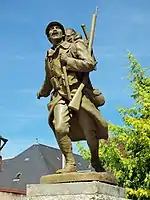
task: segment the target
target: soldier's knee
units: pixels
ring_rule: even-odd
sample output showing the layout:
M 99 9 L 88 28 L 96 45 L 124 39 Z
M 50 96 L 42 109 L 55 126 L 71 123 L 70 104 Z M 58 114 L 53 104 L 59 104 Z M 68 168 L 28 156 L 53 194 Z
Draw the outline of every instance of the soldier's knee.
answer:
M 55 124 L 55 132 L 60 135 L 65 135 L 69 133 L 69 127 L 66 125 L 61 124 L 57 124 L 56 126 Z

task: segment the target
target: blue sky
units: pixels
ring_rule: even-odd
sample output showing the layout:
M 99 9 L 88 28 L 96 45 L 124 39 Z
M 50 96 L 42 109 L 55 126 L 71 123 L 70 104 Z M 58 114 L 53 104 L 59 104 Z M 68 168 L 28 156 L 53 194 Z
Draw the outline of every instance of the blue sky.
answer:
M 55 147 L 57 144 L 52 132 L 47 123 L 47 117 L 48 113 L 46 105 L 50 98 L 38 100 L 36 98 L 36 94 L 44 80 L 44 58 L 46 50 L 51 47 L 44 34 L 44 30 L 46 26 L 50 21 L 57 20 L 64 24 L 65 28 L 70 27 L 82 33 L 80 26 L 84 22 L 86 25 L 89 32 L 90 30 L 92 14 L 98 4 L 99 10 L 95 35 L 94 50 L 98 61 L 97 72 L 92 72 L 91 77 L 93 84 L 101 90 L 105 96 L 106 100 L 106 105 L 100 109 L 105 119 L 111 121 L 116 124 L 122 124 L 121 118 L 116 110 L 116 106 L 128 107 L 132 105 L 132 101 L 129 94 L 126 90 L 128 85 L 128 81 L 122 78 L 128 74 L 128 70 L 124 67 L 128 65 L 127 53 L 126 50 L 129 50 L 134 53 L 136 57 L 144 67 L 149 66 L 150 48 L 150 42 L 149 38 L 150 32 L 150 0 L 123 0 L 125 1 L 115 0 L 111 1 L 105 0 L 101 1 L 95 0 L 90 1 L 84 0 L 69 1 L 69 0 L 62 1 L 62 0 L 53 1 L 47 0 L 25 0 L 1 1 L 0 3 L 0 87 L 1 94 L 0 103 L 0 134 L 9 139 L 8 143 L 3 150 L 3 157 L 11 157 L 16 155 L 36 142 L 36 137 L 42 143 Z M 77 152 L 75 146 L 73 151 Z

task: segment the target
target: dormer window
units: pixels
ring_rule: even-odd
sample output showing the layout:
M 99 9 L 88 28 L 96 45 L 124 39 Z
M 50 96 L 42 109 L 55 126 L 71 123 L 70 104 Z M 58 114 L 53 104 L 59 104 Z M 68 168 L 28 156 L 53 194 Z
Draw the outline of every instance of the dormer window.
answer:
M 20 180 L 20 178 L 22 174 L 21 172 L 18 172 L 13 180 L 15 182 L 21 181 Z

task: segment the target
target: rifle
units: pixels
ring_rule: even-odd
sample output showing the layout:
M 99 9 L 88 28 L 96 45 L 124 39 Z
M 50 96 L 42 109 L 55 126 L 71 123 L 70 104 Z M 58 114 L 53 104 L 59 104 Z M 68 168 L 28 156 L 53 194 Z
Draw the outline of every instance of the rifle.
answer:
M 84 33 L 86 40 L 90 41 L 89 40 L 89 38 L 88 33 L 87 33 L 85 24 L 82 24 L 81 27 Z
M 80 107 L 80 105 L 82 98 L 82 91 L 86 84 L 89 77 L 89 73 L 86 73 L 84 76 L 82 83 L 81 83 L 76 92 L 73 98 L 70 102 L 68 106 L 70 108 L 73 110 L 78 111 Z M 89 42 L 88 47 L 88 51 L 91 56 L 92 52 L 92 49 L 94 37 L 95 28 L 96 24 L 96 20 L 98 11 L 98 7 L 96 7 L 96 11 L 97 12 L 93 13 L 92 20 L 92 22 L 90 34 L 90 37 L 88 38 L 88 36 L 85 29 L 85 25 L 80 25 L 83 26 L 83 30 L 86 38 L 89 39 Z
M 66 66 L 64 66 L 62 67 L 63 71 L 64 79 L 67 92 L 68 99 L 71 100 L 71 94 L 69 85 L 68 80 L 67 73 Z
M 85 24 L 82 24 L 81 27 L 83 31 L 85 38 L 88 42 L 89 45 L 89 38 L 86 28 Z M 95 62 L 95 67 L 97 63 L 97 62 L 95 57 L 93 53 L 93 47 L 92 49 L 91 56 L 92 56 Z

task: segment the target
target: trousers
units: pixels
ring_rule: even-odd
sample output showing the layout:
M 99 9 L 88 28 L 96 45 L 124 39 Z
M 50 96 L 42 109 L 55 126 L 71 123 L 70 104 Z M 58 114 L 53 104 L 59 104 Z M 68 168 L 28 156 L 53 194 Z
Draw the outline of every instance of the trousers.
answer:
M 64 151 L 64 156 L 65 154 L 65 149 L 71 153 L 72 149 L 71 140 L 68 135 L 69 135 L 70 128 L 71 124 L 70 122 L 72 118 L 72 117 L 76 117 L 84 135 L 90 150 L 91 154 L 91 156 L 93 160 L 98 158 L 98 155 L 99 141 L 96 137 L 96 126 L 94 121 L 90 115 L 81 107 L 79 111 L 77 113 L 73 111 L 69 110 L 68 106 L 65 100 L 63 99 L 61 99 L 56 105 L 53 112 L 54 112 L 54 116 L 53 123 L 55 131 L 55 135 L 60 148 L 63 153 Z M 77 129 L 73 132 L 77 132 L 78 130 L 78 126 Z M 64 139 L 65 137 L 65 141 Z

